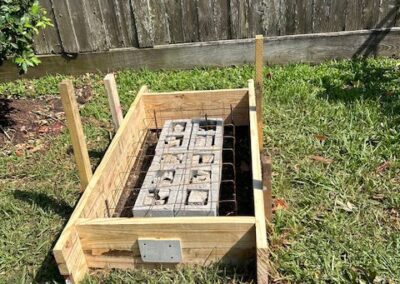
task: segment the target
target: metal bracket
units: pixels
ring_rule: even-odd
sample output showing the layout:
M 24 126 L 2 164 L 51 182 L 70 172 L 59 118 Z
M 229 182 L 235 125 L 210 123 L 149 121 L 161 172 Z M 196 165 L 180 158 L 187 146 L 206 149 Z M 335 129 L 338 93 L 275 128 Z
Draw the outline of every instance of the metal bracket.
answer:
M 148 239 L 138 239 L 139 248 L 141 256 L 142 262 L 163 263 L 180 263 L 182 260 L 182 252 L 180 240 L 176 239 L 174 240 L 168 239 L 170 240 Z

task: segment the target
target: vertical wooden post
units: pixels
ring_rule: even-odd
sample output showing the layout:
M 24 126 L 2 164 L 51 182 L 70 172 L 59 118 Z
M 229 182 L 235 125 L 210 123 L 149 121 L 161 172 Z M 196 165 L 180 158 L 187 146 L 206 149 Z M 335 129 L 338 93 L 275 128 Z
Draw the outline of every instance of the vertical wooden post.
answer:
M 64 80 L 59 84 L 60 93 L 63 106 L 65 113 L 67 125 L 70 133 L 75 158 L 78 170 L 78 174 L 80 179 L 82 193 L 86 188 L 92 176 L 92 172 L 89 157 L 86 143 L 81 120 L 72 82 L 69 80 Z
M 107 95 L 108 95 L 108 99 L 113 121 L 115 128 L 116 132 L 117 131 L 122 123 L 123 120 L 123 116 L 119 98 L 114 74 L 111 73 L 106 75 L 104 79 L 104 83 Z
M 257 117 L 257 121 L 259 136 L 259 148 L 261 153 L 263 150 L 263 51 L 264 41 L 262 35 L 256 35 L 255 44 L 255 83 L 256 103 Z
M 271 159 L 270 157 L 266 155 L 262 155 L 261 157 L 262 171 L 263 190 L 264 204 L 264 210 L 266 219 L 269 222 L 273 221 L 272 220 L 272 164 Z

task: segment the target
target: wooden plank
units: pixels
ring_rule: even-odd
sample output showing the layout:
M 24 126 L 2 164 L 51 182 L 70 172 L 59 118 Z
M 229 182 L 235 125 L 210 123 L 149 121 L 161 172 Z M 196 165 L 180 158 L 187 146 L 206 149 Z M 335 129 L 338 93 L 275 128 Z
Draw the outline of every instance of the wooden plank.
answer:
M 249 32 L 248 37 L 253 37 L 258 34 L 267 34 L 264 32 L 263 25 L 263 17 L 265 17 L 268 15 L 264 15 L 264 7 L 263 0 L 249 0 L 249 5 L 248 3 L 249 8 L 248 13 L 248 18 Z
M 362 29 L 362 12 L 364 8 L 364 0 L 349 0 L 348 2 L 347 0 L 346 21 L 345 26 L 347 31 L 348 30 L 353 30 Z
M 115 130 L 118 130 L 122 123 L 123 119 L 122 109 L 120 103 L 117 87 L 114 74 L 111 73 L 106 75 L 104 79 L 104 83 L 106 91 L 108 98 L 110 108 L 114 125 L 115 126 Z
M 56 25 L 60 36 L 62 46 L 62 50 L 67 53 L 76 53 L 80 51 L 80 48 L 74 26 L 70 9 L 69 0 L 51 0 L 53 9 L 55 16 Z
M 269 1 L 265 1 L 265 14 L 269 16 L 264 17 L 263 22 L 263 27 L 264 33 L 268 36 L 276 36 L 280 35 L 280 26 L 279 22 L 280 18 L 280 11 L 281 1 L 279 0 L 267 0 Z
M 99 171 L 98 178 L 93 186 L 97 190 L 93 190 L 88 198 L 82 211 L 81 218 L 98 218 L 112 216 L 122 193 L 123 187 L 129 175 L 129 169 L 131 169 L 135 161 L 148 129 L 144 116 L 145 112 L 142 101 L 142 94 L 147 92 L 147 87 L 142 87 L 137 96 L 138 97 L 131 106 L 115 136 L 112 143 L 107 151 L 105 156 L 107 163 Z
M 255 41 L 255 87 L 257 119 L 259 146 L 260 154 L 263 150 L 263 143 L 264 145 L 263 136 L 263 118 L 264 120 L 263 113 L 263 67 L 264 51 L 263 53 L 264 45 L 263 35 L 257 35 Z
M 186 18 L 184 21 L 182 15 L 182 11 L 181 0 L 163 0 L 165 1 L 165 5 L 170 37 L 170 43 L 180 43 L 184 42 L 183 26 L 186 24 Z
M 0 69 L 0 81 L 6 81 L 21 78 L 31 78 L 51 74 L 84 74 L 88 72 L 109 72 L 125 68 L 172 69 L 187 69 L 208 66 L 216 67 L 247 64 L 252 64 L 254 60 L 254 39 L 245 39 L 243 40 L 233 40 L 204 43 L 179 44 L 159 47 L 152 49 L 124 49 L 79 55 L 76 59 L 67 59 L 60 56 L 40 56 L 42 63 L 38 66 L 30 70 L 27 74 L 20 76 L 16 67 L 9 61 L 4 62 Z M 400 28 L 358 31 L 272 37 L 265 38 L 265 45 L 268 41 L 268 51 L 264 55 L 265 62 L 269 64 L 282 64 L 304 62 L 317 63 L 332 59 L 352 58 L 355 54 L 359 54 L 360 49 L 369 50 L 373 49 L 376 56 L 400 56 Z M 363 54 L 368 55 L 368 51 Z
M 70 238 L 66 241 L 62 247 L 56 248 L 52 251 L 59 268 L 60 274 L 64 276 L 68 280 L 73 283 L 77 283 L 83 279 L 88 272 L 88 267 L 84 253 L 77 233 L 74 229 L 70 234 Z
M 121 147 L 120 143 L 122 141 L 129 144 L 129 140 L 135 139 L 136 136 L 128 135 L 134 126 L 132 123 L 132 119 L 136 117 L 136 107 L 140 108 L 141 96 L 147 91 L 146 87 L 142 87 L 135 99 L 122 124 L 105 154 L 93 177 L 90 180 L 89 184 L 81 197 L 61 235 L 58 240 L 53 250 L 55 255 L 69 249 L 72 241 L 73 243 L 76 221 L 83 215 L 89 217 L 94 217 L 90 214 L 95 214 L 95 210 L 90 210 L 84 214 L 84 211 L 93 206 L 93 204 L 98 204 L 96 199 L 106 188 L 109 195 L 110 194 L 114 193 L 108 184 L 104 184 L 104 179 L 107 183 L 109 179 L 116 176 L 107 177 L 111 171 L 110 168 L 114 168 L 115 160 L 118 160 L 130 155 L 125 150 L 122 154 L 118 152 Z M 62 265 L 59 269 L 64 269 L 66 265 Z
M 82 1 L 84 6 L 85 24 L 87 25 L 87 29 L 85 29 L 89 44 L 90 48 L 91 49 L 87 51 L 97 51 L 108 50 L 110 46 L 110 40 L 108 35 L 105 29 L 103 16 L 99 1 L 105 1 L 103 0 L 86 0 Z M 82 13 L 79 10 L 78 13 Z
M 154 36 L 155 38 L 153 22 L 151 17 L 150 8 L 150 4 L 149 0 L 136 0 L 134 1 L 130 1 L 134 15 L 135 21 L 139 47 L 151 47 L 155 45 Z
M 391 27 L 400 25 L 399 24 L 399 15 L 400 11 L 399 10 L 399 6 L 400 6 L 398 2 L 395 2 L 398 0 L 385 0 L 387 1 L 382 1 L 379 11 L 378 22 L 375 27 L 378 28 Z
M 197 3 L 198 21 L 199 37 L 200 41 L 214 41 L 218 39 L 217 33 L 215 27 L 215 22 L 213 8 L 213 0 L 198 0 Z
M 85 6 L 86 8 L 85 2 L 80 0 L 64 0 L 68 2 L 68 6 L 70 10 L 70 15 L 75 34 L 77 39 L 79 48 L 79 52 L 88 52 L 92 50 L 92 46 L 90 40 L 91 39 L 90 34 L 90 28 L 86 16 L 87 12 Z M 59 11 L 60 15 L 62 16 L 63 11 Z M 59 1 L 53 0 L 54 3 Z
M 100 6 L 100 10 L 102 17 L 103 25 L 105 33 L 108 43 L 108 47 L 111 48 L 125 47 L 124 40 L 125 40 L 121 30 L 118 22 L 117 15 L 120 15 L 120 11 L 116 9 L 118 4 L 116 0 L 102 0 L 99 2 Z
M 120 0 L 114 0 L 115 10 L 117 20 L 119 29 L 123 39 L 123 47 L 138 47 L 136 31 L 132 8 L 130 2 L 132 1 Z
M 40 0 L 39 2 L 41 6 L 45 9 L 47 13 L 47 17 L 50 18 L 51 22 L 53 23 L 54 27 L 48 27 L 40 31 L 38 35 L 35 37 L 34 44 L 36 54 L 42 54 L 61 53 L 62 49 L 61 48 L 61 44 L 59 35 L 57 31 L 57 23 L 56 23 L 51 0 Z
M 75 161 L 77 165 L 81 186 L 81 191 L 84 191 L 88 184 L 92 176 L 92 172 L 89 157 L 86 143 L 81 120 L 72 82 L 69 80 L 65 80 L 60 83 L 60 93 L 63 106 L 66 117 L 67 124 L 70 134 L 75 157 Z
M 282 15 L 285 20 L 285 25 L 283 26 L 285 35 L 291 35 L 295 33 L 296 27 L 296 0 L 289 0 L 282 2 L 283 5 L 283 2 L 285 6 L 284 13 L 283 15 Z M 320 2 L 322 1 L 318 1 L 316 2 Z
M 267 283 L 268 279 L 268 268 L 266 264 L 268 261 L 267 257 L 268 247 L 266 231 L 264 197 L 262 179 L 262 173 L 259 148 L 258 129 L 257 125 L 256 100 L 253 80 L 249 80 L 249 106 L 251 147 L 253 183 L 254 206 L 256 234 L 257 258 L 257 279 L 258 283 Z
M 313 11 L 314 1 L 312 0 L 296 0 L 296 22 L 295 33 L 297 34 L 301 34 L 312 33 L 313 31 Z
M 229 0 L 214 0 L 212 3 L 213 9 L 213 13 L 212 13 L 214 20 L 215 29 L 216 37 L 217 40 L 223 40 L 228 39 L 230 38 L 229 31 Z
M 264 198 L 264 208 L 266 220 L 271 223 L 272 221 L 272 166 L 271 157 L 266 155 L 262 155 L 261 157 L 262 171 L 263 188 Z
M 255 240 L 254 217 L 177 217 L 175 218 L 121 218 L 86 220 L 80 220 L 77 226 L 82 245 L 87 257 L 89 267 L 106 267 L 133 268 L 145 265 L 141 260 L 137 242 L 138 238 L 180 239 L 183 253 L 183 264 L 205 264 L 211 261 L 222 261 L 226 263 L 236 263 L 250 260 L 254 253 L 256 244 Z
M 181 0 L 182 14 L 182 26 L 183 30 L 184 42 L 194 42 L 199 41 L 198 28 L 198 21 L 197 10 L 196 1 L 190 0 Z
M 156 128 L 155 119 L 157 119 L 158 126 L 163 125 L 166 120 L 173 119 L 181 119 L 189 117 L 201 117 L 207 114 L 210 117 L 218 116 L 224 118 L 226 122 L 230 123 L 232 118 L 236 125 L 248 125 L 248 89 L 229 89 L 227 90 L 193 91 L 189 91 L 160 93 L 150 93 L 143 96 L 143 102 L 146 113 L 146 124 L 151 128 Z M 233 118 L 231 115 L 231 105 L 233 112 Z M 155 112 L 156 118 L 154 117 Z
M 154 32 L 154 44 L 157 45 L 167 44 L 170 43 L 170 39 L 169 26 L 166 13 L 166 9 L 165 5 L 164 0 L 149 0 L 150 5 L 149 6 L 153 24 Z

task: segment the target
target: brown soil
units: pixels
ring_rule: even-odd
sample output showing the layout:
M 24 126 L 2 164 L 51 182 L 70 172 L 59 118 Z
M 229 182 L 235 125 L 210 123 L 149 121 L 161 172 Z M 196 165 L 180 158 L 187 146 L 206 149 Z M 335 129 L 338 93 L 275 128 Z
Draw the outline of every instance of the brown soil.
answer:
M 52 135 L 59 134 L 64 127 L 63 123 L 60 119 L 64 114 L 62 110 L 62 105 L 60 100 L 56 98 L 49 98 L 38 100 L 18 99 L 0 99 L 0 147 L 4 146 L 7 144 L 16 145 L 30 143 L 46 135 Z
M 222 173 L 222 180 L 236 180 L 236 196 L 237 204 L 230 201 L 235 199 L 234 194 L 234 188 L 232 182 L 221 183 L 219 213 L 220 216 L 230 216 L 234 215 L 245 216 L 252 216 L 254 212 L 252 193 L 252 178 L 251 169 L 250 136 L 248 127 L 237 127 L 234 136 L 236 140 L 235 147 L 235 157 L 233 160 L 232 151 L 223 150 L 223 159 L 224 165 Z M 152 160 L 158 140 L 155 130 L 147 133 L 142 151 L 131 170 L 127 181 L 124 187 L 123 192 L 114 212 L 114 217 L 133 217 L 132 210 L 145 177 L 147 171 L 151 164 Z M 224 139 L 224 148 L 232 148 L 233 139 Z M 232 129 L 225 127 L 224 135 L 233 135 Z M 234 178 L 232 166 L 227 165 L 232 162 L 235 166 L 236 178 Z

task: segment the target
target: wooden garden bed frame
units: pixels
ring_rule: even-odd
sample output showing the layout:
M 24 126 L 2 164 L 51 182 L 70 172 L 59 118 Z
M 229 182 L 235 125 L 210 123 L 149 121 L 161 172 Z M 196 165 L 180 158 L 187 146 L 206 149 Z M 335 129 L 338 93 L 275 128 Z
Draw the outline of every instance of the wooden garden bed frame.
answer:
M 117 131 L 100 164 L 92 176 L 78 110 L 76 105 L 72 83 L 68 81 L 61 82 L 60 89 L 72 141 L 79 174 L 84 192 L 54 248 L 53 252 L 61 274 L 74 283 L 78 282 L 93 268 L 135 269 L 140 267 L 151 268 L 159 267 L 159 264 L 142 262 L 138 246 L 138 238 L 165 239 L 180 239 L 182 250 L 182 261 L 179 265 L 202 265 L 217 261 L 234 264 L 242 264 L 252 259 L 257 259 L 257 283 L 268 283 L 268 247 L 266 231 L 266 216 L 265 205 L 271 201 L 265 200 L 265 189 L 263 185 L 260 151 L 259 120 L 257 110 L 254 80 L 248 80 L 248 88 L 205 91 L 190 91 L 157 93 L 149 91 L 145 85 L 141 88 Z M 254 216 L 210 217 L 163 217 L 141 218 L 99 218 L 107 208 L 107 199 L 111 198 L 111 194 L 121 195 L 121 191 L 117 191 L 116 185 L 126 182 L 129 172 L 124 169 L 131 169 L 136 160 L 128 157 L 136 156 L 144 139 L 143 130 L 154 129 L 153 113 L 166 111 L 178 107 L 185 111 L 185 118 L 204 116 L 204 109 L 223 108 L 233 108 L 235 115 L 235 125 L 249 125 L 250 132 L 253 190 L 248 192 L 254 197 Z M 169 113 L 168 119 L 182 118 L 182 114 L 178 112 Z M 230 111 L 217 114 L 226 120 L 230 120 Z M 161 118 L 159 125 L 164 125 Z

